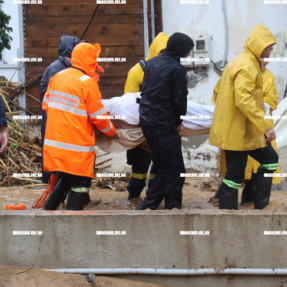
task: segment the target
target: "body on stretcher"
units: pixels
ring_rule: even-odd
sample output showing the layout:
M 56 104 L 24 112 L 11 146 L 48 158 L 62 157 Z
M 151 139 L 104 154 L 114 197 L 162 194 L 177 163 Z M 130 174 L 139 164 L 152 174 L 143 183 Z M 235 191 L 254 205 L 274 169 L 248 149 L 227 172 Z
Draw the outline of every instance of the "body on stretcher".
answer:
M 102 100 L 103 105 L 109 114 L 113 123 L 117 129 L 118 133 L 118 139 L 109 138 L 99 131 L 95 130 L 96 138 L 96 145 L 105 152 L 116 152 L 125 151 L 138 146 L 149 152 L 149 149 L 141 129 L 139 126 L 139 108 L 138 99 L 140 99 L 140 93 L 128 93 L 120 97 L 115 97 L 111 99 Z M 185 116 L 183 116 L 183 123 L 182 121 L 183 128 L 179 134 L 183 136 L 188 136 L 202 134 L 208 134 L 211 126 L 214 109 L 214 106 L 205 106 L 188 101 L 187 108 L 187 112 Z

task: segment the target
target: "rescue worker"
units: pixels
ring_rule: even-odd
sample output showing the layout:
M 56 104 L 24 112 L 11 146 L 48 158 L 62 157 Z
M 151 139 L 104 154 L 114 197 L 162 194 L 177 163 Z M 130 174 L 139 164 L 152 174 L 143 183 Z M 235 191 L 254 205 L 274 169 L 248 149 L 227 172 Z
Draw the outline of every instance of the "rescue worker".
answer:
M 132 175 L 127 188 L 129 195 L 128 199 L 138 199 L 142 190 L 146 185 L 146 181 L 150 164 L 151 164 L 151 154 L 144 150 L 139 147 L 136 147 L 127 151 L 127 163 L 132 166 Z M 162 53 L 166 46 L 169 37 L 164 32 L 160 32 L 153 41 L 149 49 L 149 53 L 148 57 L 144 60 L 142 60 L 130 69 L 126 82 L 124 90 L 124 93 L 136 93 L 141 91 L 142 84 L 144 75 L 144 70 L 146 65 L 149 60 L 157 56 Z M 149 177 L 149 186 L 150 186 L 155 176 L 154 171 L 153 165 L 152 165 Z
M 101 101 L 101 95 L 98 84 L 99 76 L 96 71 L 103 71 L 97 62 L 101 49 L 99 44 L 80 43 L 73 49 L 71 61 L 72 66 L 58 73 L 51 79 L 43 101 L 43 110 L 47 112 L 47 122 L 44 143 L 44 170 L 58 174 L 59 181 L 50 195 L 45 205 L 44 209 L 49 210 L 55 210 L 59 205 L 65 192 L 69 190 L 67 205 L 67 210 L 82 210 L 89 201 L 89 188 L 91 184 L 91 180 L 94 176 L 95 146 L 95 139 L 94 126 L 100 131 L 108 136 L 112 136 L 116 135 L 116 130 L 110 120 L 102 118 L 108 116 Z
M 140 125 L 144 135 L 151 150 L 153 163 L 156 171 L 156 176 L 146 193 L 146 197 L 142 203 L 136 208 L 137 210 L 152 209 L 156 209 L 165 197 L 165 209 L 181 208 L 182 204 L 182 189 L 184 182 L 184 178 L 179 175 L 185 173 L 185 169 L 183 159 L 181 147 L 181 139 L 179 133 L 181 126 L 181 121 L 180 116 L 186 114 L 187 104 L 187 94 L 188 94 L 186 73 L 185 69 L 180 63 L 180 58 L 186 57 L 190 52 L 194 46 L 192 39 L 188 36 L 182 33 L 175 33 L 169 38 L 166 48 L 162 54 L 148 61 L 145 70 L 142 88 L 142 96 L 139 109 L 140 117 Z
M 43 148 L 43 143 L 45 136 L 45 130 L 47 117 L 45 113 L 42 108 L 42 102 L 49 83 L 50 78 L 54 76 L 54 75 L 62 70 L 67 68 L 71 66 L 71 54 L 74 48 L 81 40 L 76 37 L 66 35 L 62 35 L 59 42 L 58 49 L 59 58 L 51 64 L 50 64 L 43 74 L 40 84 L 41 98 L 41 113 L 42 117 L 41 126 L 41 142 Z M 50 174 L 46 172 L 42 169 L 42 183 L 49 183 Z
M 268 63 L 267 61 L 262 61 L 262 68 L 263 90 L 263 96 L 266 114 L 268 116 L 272 116 L 272 112 L 277 108 L 278 98 L 275 81 L 275 77 L 274 76 L 269 69 L 265 68 Z M 253 189 L 253 176 L 257 171 L 260 165 L 258 162 L 249 156 L 248 157 L 247 165 L 245 172 L 245 186 L 242 193 L 241 201 L 241 205 L 250 202 L 254 202 Z M 280 184 L 280 177 L 273 177 L 272 184 Z M 277 152 L 276 142 L 274 139 L 271 144 L 275 151 Z M 280 173 L 279 165 L 275 173 Z
M 219 203 L 219 209 L 238 209 L 238 190 L 244 179 L 244 173 L 248 155 L 259 161 L 261 165 L 254 177 L 255 190 L 254 195 L 254 204 L 256 209 L 261 209 L 268 205 L 271 189 L 272 177 L 264 177 L 264 173 L 272 173 L 278 168 L 278 156 L 275 150 L 271 146 L 270 142 L 274 140 L 276 136 L 272 125 L 272 121 L 264 119 L 265 113 L 263 97 L 263 93 L 261 69 L 261 58 L 268 58 L 276 41 L 269 29 L 262 25 L 256 25 L 249 35 L 245 43 L 244 51 L 227 64 L 220 79 L 217 84 L 214 90 L 216 101 L 215 111 L 209 138 L 209 143 L 216 146 L 225 151 L 227 172 L 218 191 Z

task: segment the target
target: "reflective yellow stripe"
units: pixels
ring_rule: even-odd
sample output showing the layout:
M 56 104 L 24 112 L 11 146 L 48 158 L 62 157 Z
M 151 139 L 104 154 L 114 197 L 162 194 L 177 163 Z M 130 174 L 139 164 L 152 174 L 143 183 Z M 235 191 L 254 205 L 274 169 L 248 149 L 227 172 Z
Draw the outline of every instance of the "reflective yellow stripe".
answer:
M 44 145 L 55 147 L 63 149 L 75 151 L 82 152 L 91 152 L 95 151 L 95 146 L 82 146 L 70 144 L 65 143 L 52 140 L 46 139 L 44 141 Z
M 238 189 L 241 185 L 240 183 L 237 183 L 230 180 L 224 179 L 223 178 L 223 183 L 224 183 L 228 186 L 234 189 Z
M 89 189 L 90 188 L 82 187 L 78 187 L 76 188 L 71 188 L 71 192 L 72 191 L 80 193 L 88 193 Z
M 132 173 L 132 177 L 137 179 L 142 180 L 147 178 L 147 173 L 144 174 Z
M 153 180 L 155 178 L 156 174 L 150 174 L 149 177 L 149 179 Z

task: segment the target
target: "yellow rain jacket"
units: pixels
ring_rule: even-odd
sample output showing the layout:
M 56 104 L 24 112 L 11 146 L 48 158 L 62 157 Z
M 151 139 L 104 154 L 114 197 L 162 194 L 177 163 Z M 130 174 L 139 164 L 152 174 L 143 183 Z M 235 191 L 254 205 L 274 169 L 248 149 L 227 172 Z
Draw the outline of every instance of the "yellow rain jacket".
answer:
M 144 71 L 139 63 L 138 63 L 132 67 L 129 71 L 124 90 L 124 93 L 135 93 L 140 91 L 140 88 L 142 84 L 144 75 Z M 158 55 L 160 51 L 165 49 L 169 38 L 169 36 L 162 32 L 160 32 L 156 37 L 150 46 L 149 50 L 149 54 L 148 56 L 145 60 L 147 61 Z
M 262 25 L 256 25 L 249 35 L 245 43 L 244 51 L 232 60 L 225 68 L 222 75 L 215 88 L 213 97 L 216 99 L 216 106 L 209 138 L 209 143 L 218 147 L 224 150 L 233 150 L 238 151 L 253 150 L 267 146 L 264 133 L 272 127 L 272 121 L 264 119 L 265 112 L 263 98 L 263 88 L 260 57 L 263 51 L 267 46 L 275 44 L 276 40 L 269 30 L 269 29 Z
M 278 100 L 278 96 L 275 83 L 275 78 L 273 74 L 267 69 L 265 69 L 262 74 L 263 80 L 264 102 L 268 104 L 270 107 L 270 114 L 272 115 L 273 109 L 274 111 L 277 107 Z M 245 178 L 246 180 L 250 180 L 252 176 L 252 173 L 256 173 L 260 165 L 260 163 L 255 160 L 251 157 L 249 155 L 247 165 L 245 171 Z M 279 184 L 280 182 L 280 177 L 273 177 L 273 179 L 272 183 L 275 184 Z M 271 143 L 272 147 L 277 151 L 276 141 L 274 139 Z M 278 169 L 273 173 L 280 173 L 280 171 L 279 166 Z

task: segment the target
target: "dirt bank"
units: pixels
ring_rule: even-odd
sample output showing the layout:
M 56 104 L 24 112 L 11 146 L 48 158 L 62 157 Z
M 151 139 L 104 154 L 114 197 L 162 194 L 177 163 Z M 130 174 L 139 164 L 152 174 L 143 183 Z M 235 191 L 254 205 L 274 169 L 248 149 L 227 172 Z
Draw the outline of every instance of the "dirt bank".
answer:
M 99 287 L 165 287 L 162 285 L 141 282 L 132 280 L 128 280 L 101 276 L 91 277 L 96 284 L 90 283 L 87 280 L 85 275 L 63 274 L 59 274 L 54 272 L 44 271 L 36 269 L 28 269 L 12 267 L 0 265 L 0 286 L 3 287 L 59 287 L 90 287 L 94 286 Z

